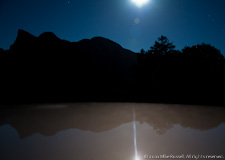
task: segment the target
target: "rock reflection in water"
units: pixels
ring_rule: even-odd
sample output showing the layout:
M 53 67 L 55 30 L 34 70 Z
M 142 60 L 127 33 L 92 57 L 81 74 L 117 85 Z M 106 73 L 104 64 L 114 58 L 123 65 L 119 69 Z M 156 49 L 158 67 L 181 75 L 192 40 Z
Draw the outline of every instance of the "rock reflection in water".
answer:
M 111 159 L 124 160 L 129 160 L 134 159 L 133 116 L 133 107 L 135 111 L 137 138 L 137 148 L 140 159 L 144 159 L 142 155 L 147 154 L 224 154 L 225 142 L 224 133 L 225 135 L 225 108 L 219 107 L 173 105 L 157 104 L 114 103 L 77 103 L 73 104 L 28 106 L 22 106 L 15 108 L 1 108 L 0 117 L 0 159 L 34 159 L 75 160 L 84 160 L 88 159 L 99 160 Z

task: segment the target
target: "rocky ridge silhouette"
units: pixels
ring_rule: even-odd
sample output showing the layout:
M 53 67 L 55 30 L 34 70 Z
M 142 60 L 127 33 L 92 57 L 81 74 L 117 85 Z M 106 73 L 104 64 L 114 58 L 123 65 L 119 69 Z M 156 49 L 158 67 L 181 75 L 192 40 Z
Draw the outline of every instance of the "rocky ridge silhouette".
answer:
M 89 40 L 87 39 L 76 42 L 71 42 L 58 38 L 54 33 L 48 32 L 42 33 L 38 38 L 25 31 L 20 29 L 14 43 L 8 51 L 1 50 L 0 61 L 0 65 L 2 73 L 0 83 L 2 84 L 3 88 L 1 92 L 1 102 L 10 103 L 30 103 L 68 101 L 85 101 L 106 100 L 112 96 L 119 98 L 123 92 L 127 92 L 127 88 L 132 83 L 134 83 L 134 75 L 131 69 L 133 65 L 137 63 L 137 59 L 135 53 L 123 48 L 118 44 L 108 39 L 100 37 L 96 37 Z

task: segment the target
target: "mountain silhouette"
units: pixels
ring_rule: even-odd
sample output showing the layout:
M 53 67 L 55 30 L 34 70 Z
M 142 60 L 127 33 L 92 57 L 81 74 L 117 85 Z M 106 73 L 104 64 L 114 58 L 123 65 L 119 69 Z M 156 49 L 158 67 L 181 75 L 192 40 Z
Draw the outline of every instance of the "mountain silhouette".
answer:
M 8 50 L 0 49 L 0 70 L 1 76 L 0 83 L 1 87 L 0 96 L 0 103 L 5 104 L 68 102 L 141 102 L 189 104 L 216 105 L 225 105 L 223 89 L 225 91 L 225 59 L 218 49 L 208 44 L 203 44 L 190 47 L 185 47 L 182 51 L 174 50 L 175 46 L 164 36 L 160 37 L 158 42 L 146 52 L 143 49 L 140 54 L 131 51 L 108 39 L 101 37 L 95 37 L 91 39 L 84 39 L 77 42 L 71 42 L 58 38 L 53 32 L 44 32 L 37 37 L 25 31 L 20 29 L 15 41 Z
M 202 131 L 206 131 L 217 127 L 225 122 L 225 107 L 217 107 L 185 105 L 160 104 L 130 103 L 72 103 L 70 104 L 28 105 L 13 109 L 1 109 L 0 116 L 0 126 L 8 124 L 15 128 L 21 138 L 25 138 L 37 133 L 47 136 L 51 136 L 63 130 L 74 129 L 79 129 L 84 131 L 103 132 L 111 130 L 122 125 L 133 121 L 133 112 L 135 108 L 136 120 L 140 123 L 145 123 L 154 129 L 156 133 L 161 134 L 165 133 L 175 125 L 180 125 L 185 128 L 189 128 Z
M 58 38 L 54 33 L 46 32 L 37 37 L 25 31 L 20 29 L 14 44 L 11 45 L 9 50 L 3 51 L 0 56 L 1 60 L 2 76 L 1 83 L 3 87 L 1 91 L 1 102 L 7 103 L 15 101 L 15 103 L 24 103 L 67 101 L 83 101 L 106 100 L 111 99 L 111 95 L 119 99 L 124 92 L 127 92 L 127 88 L 134 82 L 134 74 L 131 67 L 137 63 L 137 59 L 135 53 L 123 48 L 118 44 L 106 38 L 98 37 L 82 40 L 78 42 L 71 42 Z

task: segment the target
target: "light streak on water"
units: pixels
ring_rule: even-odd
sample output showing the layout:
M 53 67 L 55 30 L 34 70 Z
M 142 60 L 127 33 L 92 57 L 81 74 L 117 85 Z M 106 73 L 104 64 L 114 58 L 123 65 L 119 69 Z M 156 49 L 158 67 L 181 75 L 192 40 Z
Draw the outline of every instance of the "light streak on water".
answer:
M 139 160 L 138 157 L 137 147 L 136 134 L 136 120 L 135 107 L 133 107 L 133 124 L 134 138 L 134 146 L 135 156 L 135 160 Z

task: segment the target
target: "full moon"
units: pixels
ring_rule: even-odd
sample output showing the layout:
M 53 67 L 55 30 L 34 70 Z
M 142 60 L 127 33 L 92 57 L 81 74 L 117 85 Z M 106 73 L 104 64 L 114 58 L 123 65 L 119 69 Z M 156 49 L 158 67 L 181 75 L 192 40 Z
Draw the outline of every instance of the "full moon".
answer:
M 140 8 L 145 4 L 149 2 L 149 0 L 130 0 L 134 3 L 135 3 L 136 6 Z

